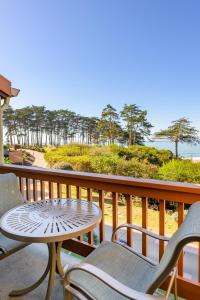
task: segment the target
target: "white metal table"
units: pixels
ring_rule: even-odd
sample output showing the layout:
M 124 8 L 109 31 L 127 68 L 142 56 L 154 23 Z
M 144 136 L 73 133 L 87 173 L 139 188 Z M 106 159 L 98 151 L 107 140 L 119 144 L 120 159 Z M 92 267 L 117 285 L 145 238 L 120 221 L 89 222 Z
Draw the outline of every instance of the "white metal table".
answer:
M 63 278 L 64 274 L 61 263 L 60 254 L 63 241 L 68 239 L 77 237 L 92 230 L 97 226 L 101 219 L 101 211 L 99 207 L 92 203 L 87 201 L 75 199 L 49 199 L 40 201 L 27 203 L 13 208 L 3 215 L 0 226 L 2 232 L 8 237 L 17 240 L 30 243 L 47 243 L 49 251 L 49 257 L 48 264 L 45 271 L 39 280 L 31 286 L 21 290 L 12 291 L 9 296 L 20 296 L 26 294 L 39 286 L 43 281 L 49 272 L 49 278 L 46 299 L 50 299 L 54 284 L 54 280 L 56 268 L 56 265 L 59 273 Z

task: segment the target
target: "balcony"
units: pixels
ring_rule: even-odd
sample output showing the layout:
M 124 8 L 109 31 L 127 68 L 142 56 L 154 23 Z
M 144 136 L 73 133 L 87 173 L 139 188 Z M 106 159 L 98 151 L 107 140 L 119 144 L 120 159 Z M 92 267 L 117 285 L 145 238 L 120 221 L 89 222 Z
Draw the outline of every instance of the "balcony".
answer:
M 133 203 L 136 196 L 140 204 L 141 212 L 141 224 L 143 228 L 148 228 L 148 219 L 150 210 L 148 204 L 148 199 L 156 199 L 159 203 L 157 232 L 163 235 L 167 234 L 166 227 L 167 223 L 166 204 L 170 201 L 176 202 L 177 208 L 177 225 L 180 226 L 184 218 L 184 209 L 187 204 L 191 204 L 200 199 L 200 188 L 196 185 L 141 179 L 85 173 L 28 167 L 9 165 L 0 165 L 0 173 L 6 173 L 10 172 L 14 173 L 18 176 L 21 193 L 27 201 L 37 201 L 55 197 L 87 199 L 89 201 L 94 201 L 98 203 L 103 213 L 103 217 L 101 222 L 95 233 L 98 238 L 99 242 L 110 238 L 112 230 L 116 228 L 120 223 L 119 200 L 123 194 L 125 215 L 127 223 L 133 223 L 134 211 Z M 27 269 L 31 272 L 27 277 L 20 277 L 20 281 L 29 280 L 33 277 L 42 273 L 40 260 L 45 253 L 45 251 L 40 250 L 42 246 L 38 245 L 32 245 L 2 262 L 5 277 L 0 279 L 0 291 L 4 286 L 5 292 L 17 287 L 19 282 L 13 286 L 17 278 L 18 269 L 22 269 L 25 275 L 23 268 L 23 264 L 30 264 Z M 200 294 L 200 245 L 187 245 L 180 257 L 178 265 L 178 287 L 179 295 L 188 299 L 198 299 Z M 126 240 L 127 244 L 143 254 L 152 258 L 158 260 L 162 257 L 165 246 L 163 241 L 157 242 L 153 241 L 144 234 L 140 235 L 129 229 L 117 237 Z M 82 256 L 86 256 L 94 250 L 97 245 L 93 238 L 94 236 L 93 232 L 89 232 L 86 236 L 64 242 L 63 247 L 68 250 Z M 61 294 L 59 279 L 56 288 L 57 297 Z M 42 293 L 44 296 L 45 283 L 41 286 L 40 291 L 34 291 L 34 293 Z M 63 259 L 69 262 L 69 256 L 63 253 Z M 166 289 L 167 280 L 160 288 Z M 110 215 L 108 219 L 107 213 L 108 202 Z M 12 278 L 8 277 L 12 270 Z M 34 299 L 38 299 L 34 294 L 32 294 Z M 11 264 L 9 271 L 7 266 Z M 34 263 L 30 262 L 34 259 Z

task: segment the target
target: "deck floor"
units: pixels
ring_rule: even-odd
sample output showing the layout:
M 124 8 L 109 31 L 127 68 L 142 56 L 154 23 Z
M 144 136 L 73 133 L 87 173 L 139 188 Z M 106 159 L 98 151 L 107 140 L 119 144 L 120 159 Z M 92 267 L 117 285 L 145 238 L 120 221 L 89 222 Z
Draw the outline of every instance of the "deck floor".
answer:
M 27 300 L 25 299 L 34 300 L 45 299 L 45 297 L 47 286 L 48 278 L 36 289 L 30 293 L 22 297 L 9 297 L 8 295 L 11 290 L 16 289 L 24 288 L 32 284 L 37 281 L 42 274 L 45 269 L 47 262 L 48 257 L 47 246 L 43 244 L 33 244 L 29 246 L 1 261 L 0 262 L 0 300 L 12 299 L 19 300 Z M 53 290 L 52 300 L 63 300 L 63 292 L 62 283 L 60 278 L 56 273 L 54 292 Z M 65 253 L 62 253 L 62 262 L 65 266 L 66 263 L 73 264 L 79 262 L 79 259 Z

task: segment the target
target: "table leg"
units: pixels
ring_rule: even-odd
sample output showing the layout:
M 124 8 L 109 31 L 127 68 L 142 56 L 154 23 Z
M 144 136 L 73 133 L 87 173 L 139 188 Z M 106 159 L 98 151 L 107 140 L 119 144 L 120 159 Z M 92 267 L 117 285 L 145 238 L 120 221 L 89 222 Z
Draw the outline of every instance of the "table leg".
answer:
M 61 262 L 61 255 L 62 243 L 64 242 L 58 242 L 57 247 L 57 269 L 62 279 L 63 277 L 64 279 L 64 272 Z
M 51 262 L 49 277 L 48 286 L 45 300 L 49 300 L 51 296 L 54 285 L 55 276 L 56 266 L 57 257 L 56 246 L 55 242 L 51 242 L 53 243 L 50 243 Z
M 48 289 L 47 287 L 46 298 L 44 299 L 49 300 L 51 297 L 52 292 L 54 285 L 55 273 L 56 269 L 56 265 L 57 265 L 58 271 L 61 277 L 64 278 L 64 272 L 61 264 L 61 260 L 60 253 L 61 255 L 62 242 L 59 242 L 57 247 L 56 249 L 56 244 L 57 243 L 53 242 L 48 244 L 49 255 L 48 264 L 43 274 L 39 280 L 34 284 L 27 288 L 19 290 L 15 290 L 10 293 L 9 296 L 15 297 L 24 295 L 30 292 L 35 289 L 43 282 L 49 272 Z
M 50 267 L 52 259 L 52 255 L 51 250 L 49 245 L 48 244 L 48 248 L 49 254 L 48 263 L 46 268 L 43 274 L 39 280 L 35 283 L 29 287 L 24 289 L 18 290 L 14 290 L 8 295 L 14 297 L 15 297 L 24 295 L 30 292 L 35 289 L 43 282 L 47 275 L 50 269 Z

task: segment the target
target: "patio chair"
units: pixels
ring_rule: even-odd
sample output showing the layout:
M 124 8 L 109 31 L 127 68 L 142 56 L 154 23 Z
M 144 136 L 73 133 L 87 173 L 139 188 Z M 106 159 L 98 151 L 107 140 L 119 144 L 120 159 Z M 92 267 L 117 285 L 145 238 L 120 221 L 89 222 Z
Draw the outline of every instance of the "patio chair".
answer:
M 17 178 L 15 174 L 7 173 L 9 174 L 1 174 L 0 177 L 0 218 L 7 211 L 23 202 L 22 196 L 19 189 Z M 29 244 L 27 243 L 21 242 L 13 240 L 7 237 L 0 232 L 0 260 L 1 260 L 10 255 L 20 250 Z
M 177 300 L 176 266 L 181 251 L 185 245 L 191 242 L 200 241 L 200 202 L 197 202 L 191 206 L 187 215 L 183 223 L 170 239 L 150 232 L 136 225 L 126 224 L 120 226 L 114 231 L 111 242 L 106 241 L 101 243 L 99 247 L 95 250 L 81 263 L 69 269 L 66 274 L 64 284 L 65 300 L 71 299 L 72 295 L 76 296 L 81 299 L 92 299 L 101 300 L 105 299 L 114 300 L 137 299 L 151 299 L 147 294 L 153 294 L 161 285 L 172 271 L 172 274 L 165 299 L 169 299 L 169 295 L 174 284 L 174 295 Z M 115 235 L 120 228 L 131 228 L 138 231 L 143 232 L 151 237 L 164 241 L 168 241 L 164 254 L 159 264 L 154 263 L 144 256 L 133 251 L 132 249 L 116 240 Z

